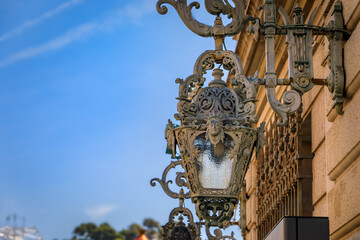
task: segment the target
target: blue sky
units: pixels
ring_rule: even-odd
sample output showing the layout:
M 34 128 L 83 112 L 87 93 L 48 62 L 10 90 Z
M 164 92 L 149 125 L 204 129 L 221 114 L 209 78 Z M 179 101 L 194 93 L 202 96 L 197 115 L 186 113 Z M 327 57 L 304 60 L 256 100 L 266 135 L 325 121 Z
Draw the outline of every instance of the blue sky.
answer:
M 92 221 L 98 223 L 106 221 L 119 230 L 134 222 L 141 223 L 145 217 L 151 217 L 165 224 L 169 213 L 178 203 L 165 195 L 159 186 L 152 188 L 149 183 L 151 178 L 160 176 L 171 159 L 165 152 L 164 128 L 168 118 L 172 119 L 175 112 L 178 87 L 174 82 L 177 77 L 185 78 L 192 73 L 193 64 L 198 56 L 207 49 L 213 49 L 213 40 L 199 37 L 186 28 L 175 11 L 170 6 L 168 15 L 162 16 L 155 11 L 156 0 L 131 1 L 127 0 L 1 0 L 0 5 L 0 185 L 1 192 L 0 205 L 0 227 L 6 224 L 6 216 L 14 213 L 26 218 L 27 225 L 36 225 L 45 240 L 69 238 L 74 227 L 83 222 Z M 195 14 L 201 20 L 211 23 L 209 18 L 201 12 Z M 234 49 L 236 42 L 228 38 L 226 44 L 229 49 Z

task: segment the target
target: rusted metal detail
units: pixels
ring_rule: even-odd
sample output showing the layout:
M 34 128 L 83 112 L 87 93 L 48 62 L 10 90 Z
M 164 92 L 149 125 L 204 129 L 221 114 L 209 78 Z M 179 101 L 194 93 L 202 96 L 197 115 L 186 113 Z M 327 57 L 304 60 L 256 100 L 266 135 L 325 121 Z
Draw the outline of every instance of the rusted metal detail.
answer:
M 156 186 L 156 182 L 158 182 L 161 186 L 166 194 L 170 197 L 176 199 L 180 198 L 184 198 L 186 199 L 190 198 L 190 192 L 187 192 L 185 195 L 183 191 L 180 191 L 180 193 L 176 193 L 170 190 L 169 185 L 173 183 L 173 181 L 171 180 L 167 180 L 167 176 L 170 170 L 175 168 L 177 166 L 182 164 L 182 163 L 181 159 L 177 161 L 173 161 L 166 167 L 164 171 L 161 179 L 157 178 L 153 178 L 150 182 L 151 186 Z M 184 173 L 180 172 L 176 172 L 177 176 L 175 180 L 175 183 L 180 187 L 188 187 L 188 184 L 186 179 Z

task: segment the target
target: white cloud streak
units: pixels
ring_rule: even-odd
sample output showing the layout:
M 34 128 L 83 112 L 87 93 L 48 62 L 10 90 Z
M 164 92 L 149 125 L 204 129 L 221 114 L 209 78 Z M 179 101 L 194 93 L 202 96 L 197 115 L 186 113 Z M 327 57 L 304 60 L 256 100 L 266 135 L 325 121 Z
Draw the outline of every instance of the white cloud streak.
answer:
M 40 16 L 31 20 L 29 20 L 25 22 L 19 26 L 13 29 L 8 32 L 1 35 L 0 38 L 0 42 L 2 42 L 10 38 L 21 34 L 26 30 L 40 23 L 45 20 L 50 18 L 70 7 L 79 3 L 83 1 L 84 0 L 70 0 L 47 12 L 46 12 Z
M 0 62 L 0 68 L 10 65 L 22 60 L 34 57 L 43 53 L 50 51 L 54 51 L 64 47 L 73 42 L 77 40 L 85 39 L 91 35 L 97 33 L 101 31 L 108 31 L 118 26 L 122 23 L 124 18 L 129 18 L 133 21 L 137 22 L 146 14 L 152 10 L 152 5 L 150 5 L 148 0 L 144 0 L 143 4 L 140 6 L 135 6 L 129 5 L 126 7 L 117 11 L 105 18 L 101 22 L 95 21 L 86 23 L 72 29 L 63 35 L 38 46 L 34 46 L 13 54 L 1 61 Z
M 99 206 L 90 208 L 86 208 L 85 211 L 86 215 L 93 219 L 98 219 L 102 217 L 111 212 L 115 211 L 117 208 L 117 206 L 113 205 L 101 205 Z

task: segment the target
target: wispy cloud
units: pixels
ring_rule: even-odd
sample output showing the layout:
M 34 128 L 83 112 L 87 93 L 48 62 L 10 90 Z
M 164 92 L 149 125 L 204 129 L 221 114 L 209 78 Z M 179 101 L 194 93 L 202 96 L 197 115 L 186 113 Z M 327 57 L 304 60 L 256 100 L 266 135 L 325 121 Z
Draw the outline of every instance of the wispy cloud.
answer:
M 43 53 L 60 49 L 77 40 L 85 39 L 90 36 L 96 33 L 103 31 L 108 31 L 113 29 L 117 27 L 123 23 L 124 19 L 129 19 L 136 22 L 140 20 L 144 15 L 151 11 L 153 6 L 148 3 L 151 1 L 146 0 L 139 6 L 129 5 L 122 9 L 115 11 L 111 14 L 106 17 L 101 21 L 94 21 L 85 23 L 70 30 L 63 35 L 58 37 L 43 44 L 38 46 L 34 46 L 13 54 L 1 61 L 0 62 L 0 68 L 2 68 L 9 65 L 25 59 L 31 58 Z
M 98 219 L 102 217 L 111 212 L 115 211 L 117 208 L 117 206 L 113 205 L 101 205 L 99 206 L 90 208 L 86 208 L 85 211 L 85 212 L 90 218 L 94 219 Z
M 34 26 L 42 22 L 43 21 L 52 17 L 66 9 L 74 5 L 79 3 L 84 0 L 71 0 L 66 2 L 51 10 L 44 13 L 40 16 L 36 18 L 27 21 L 15 28 L 6 33 L 2 34 L 0 37 L 0 42 L 2 42 L 12 37 L 19 35 L 25 31 L 25 30 Z

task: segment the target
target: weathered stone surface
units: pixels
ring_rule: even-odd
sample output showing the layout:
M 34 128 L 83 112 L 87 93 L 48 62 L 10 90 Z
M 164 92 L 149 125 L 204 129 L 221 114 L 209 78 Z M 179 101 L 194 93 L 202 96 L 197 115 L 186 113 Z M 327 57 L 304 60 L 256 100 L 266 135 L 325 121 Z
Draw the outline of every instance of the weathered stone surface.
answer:
M 246 191 L 249 195 L 249 191 L 252 189 L 253 185 L 253 181 L 252 179 L 253 177 L 252 170 L 254 167 L 254 161 L 251 161 L 250 165 L 249 166 L 248 170 L 245 176 L 246 186 Z
M 324 196 L 323 198 L 314 205 L 313 216 L 323 217 L 327 217 L 328 215 L 328 209 L 327 200 L 327 196 Z
M 312 107 L 311 116 L 311 123 L 312 143 L 312 151 L 314 152 L 318 147 L 320 143 L 324 140 L 325 136 L 325 124 L 326 118 L 324 117 L 325 115 L 324 102 L 324 90 L 327 90 L 322 88 L 318 96 L 314 102 Z
M 345 0 L 343 6 L 343 13 L 345 24 L 348 23 L 349 19 L 351 18 L 354 13 L 355 10 L 360 4 L 359 0 Z
M 303 114 L 306 114 L 309 110 L 310 106 L 311 108 L 312 103 L 319 93 L 320 91 L 323 87 L 321 86 L 314 86 L 313 89 L 308 92 L 305 93 L 302 97 L 303 110 Z
M 253 216 L 253 212 L 252 214 L 254 208 L 252 199 L 254 198 L 254 195 L 251 195 L 247 202 L 246 207 L 246 224 L 248 225 L 252 223 L 254 221 Z
M 344 225 L 360 213 L 360 206 L 359 202 L 360 196 L 360 155 L 354 165 L 338 180 L 333 189 L 329 191 L 329 195 L 328 196 L 329 200 L 328 205 L 329 218 L 330 222 L 330 233 L 334 232 Z
M 360 238 L 360 226 L 358 229 L 351 233 L 350 233 L 346 239 L 347 240 L 359 240 Z
M 256 204 L 257 200 L 255 194 L 252 194 L 250 200 L 249 198 L 250 203 L 251 201 L 252 209 L 257 209 Z M 255 222 L 253 223 L 257 222 L 257 215 L 255 211 L 252 211 L 250 212 L 251 216 L 252 222 Z
M 256 227 L 257 226 L 253 225 L 248 227 L 249 229 L 249 231 L 246 236 L 246 239 L 257 239 L 257 236 Z
M 312 189 L 312 200 L 313 206 L 325 193 L 326 195 L 326 168 L 325 151 L 325 147 L 323 143 L 317 150 L 315 153 L 315 157 L 313 158 L 312 165 L 313 176 Z
M 329 56 L 329 42 L 326 37 L 320 36 L 318 36 L 320 42 L 318 46 L 313 54 L 314 70 L 314 78 L 319 79 L 325 79 L 328 75 L 330 71 L 329 67 L 327 65 L 327 60 Z
M 327 133 L 325 139 L 325 147 L 327 163 L 327 168 L 328 174 L 333 170 L 356 145 L 360 140 L 360 100 L 360 90 L 355 95 L 351 102 L 349 102 L 346 106 L 344 115 L 341 115 L 336 118 L 331 127 Z
M 360 25 L 358 25 L 352 33 L 349 39 L 346 43 L 344 49 L 344 62 L 346 77 L 346 88 L 348 88 L 353 82 L 356 78 L 360 71 L 360 50 L 359 52 L 360 46 Z

